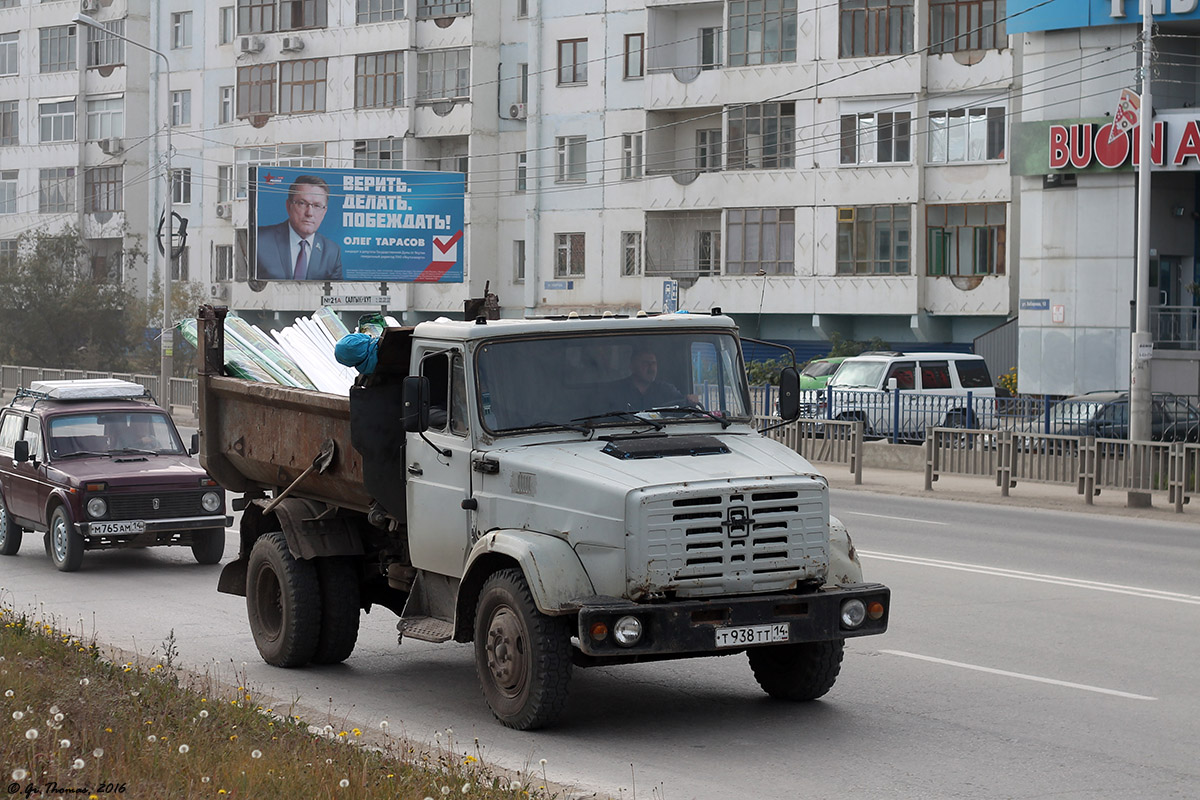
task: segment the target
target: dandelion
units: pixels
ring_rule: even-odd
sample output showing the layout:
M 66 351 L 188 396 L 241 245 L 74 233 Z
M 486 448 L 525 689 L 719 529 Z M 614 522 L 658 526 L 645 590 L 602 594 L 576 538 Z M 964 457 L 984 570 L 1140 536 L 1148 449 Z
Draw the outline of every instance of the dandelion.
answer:
M 55 722 L 62 722 L 65 717 L 62 713 L 58 712 L 59 713 L 55 713 L 53 718 Z
M 198 716 L 201 718 L 206 718 L 210 715 L 209 714 L 207 710 L 201 710 Z
M 468 794 L 471 788 L 471 784 L 468 782 L 461 787 L 461 791 L 464 795 Z
M 101 758 L 104 754 L 103 748 L 96 748 L 93 752 L 93 756 L 96 758 Z
M 344 778 L 339 781 L 339 787 L 344 788 L 349 787 L 350 783 L 348 779 Z
M 333 762 L 332 758 L 327 758 L 325 763 L 330 766 Z
M 89 685 L 90 685 L 90 679 L 86 678 L 82 678 L 79 682 L 80 685 L 85 687 Z
M 12 718 L 19 721 L 19 720 L 23 719 L 25 715 L 23 711 L 14 711 L 12 714 Z
M 352 729 L 352 734 L 356 737 L 360 737 L 362 732 L 358 727 Z
M 153 734 L 147 736 L 147 741 L 153 743 L 157 741 L 157 736 Z
M 450 795 L 450 787 L 446 786 L 442 786 L 444 787 L 440 787 L 440 791 L 443 797 Z
M 181 744 L 178 749 L 179 754 L 184 754 L 188 753 L 190 749 L 189 745 L 185 744 Z
M 20 781 L 25 779 L 28 774 L 26 770 L 22 768 L 17 768 L 12 771 L 11 776 L 13 780 Z
M 60 748 L 65 749 L 69 748 L 71 745 L 70 739 L 62 739 L 59 743 Z
M 540 766 L 544 768 L 547 764 L 547 759 L 543 758 L 539 761 Z
M 256 749 L 251 752 L 251 757 L 254 759 L 260 759 L 263 755 L 261 750 Z
M 212 779 L 208 776 L 204 776 L 200 779 L 202 783 L 209 783 Z
M 52 715 L 56 715 L 59 714 L 60 710 L 56 705 L 52 705 L 49 710 Z
M 131 696 L 136 698 L 136 697 L 140 696 L 140 691 L 134 690 L 130 692 Z
M 25 736 L 27 739 L 32 741 L 38 739 L 39 734 L 36 728 L 32 728 L 26 731 Z
M 85 763 L 82 758 L 78 758 L 73 761 L 72 768 L 76 770 L 84 769 Z
M 238 737 L 238 735 L 236 734 L 232 734 L 229 738 L 230 741 L 236 741 Z
M 509 790 L 514 792 L 520 790 L 522 787 L 522 783 L 516 780 L 512 780 L 509 785 Z
M 380 729 L 385 730 L 389 729 L 389 722 L 386 720 L 382 720 L 379 724 Z
M 12 698 L 14 695 L 14 690 L 10 689 L 5 692 L 5 697 Z

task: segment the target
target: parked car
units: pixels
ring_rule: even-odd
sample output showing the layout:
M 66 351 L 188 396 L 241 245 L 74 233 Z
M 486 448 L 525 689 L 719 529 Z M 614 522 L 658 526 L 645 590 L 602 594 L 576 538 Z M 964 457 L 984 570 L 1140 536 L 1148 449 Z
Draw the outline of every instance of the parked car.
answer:
M 823 389 L 842 363 L 848 357 L 830 357 L 814 359 L 807 363 L 800 371 L 800 390 L 807 390 Z
M 836 419 L 862 419 L 867 436 L 892 436 L 903 441 L 922 441 L 928 426 L 975 428 L 994 413 L 995 389 L 984 359 L 974 354 L 938 352 L 912 353 L 876 351 L 845 359 L 827 385 L 826 391 L 815 399 L 815 416 Z
M 190 546 L 198 563 L 218 564 L 225 548 L 225 529 L 233 520 L 225 515 L 224 493 L 187 451 L 170 416 L 150 399 L 138 383 L 105 380 L 35 381 L 0 411 L 0 555 L 16 555 L 25 531 L 44 531 L 46 551 L 59 571 L 77 571 L 87 550 L 164 545 Z
M 1109 439 L 1127 439 L 1129 435 L 1130 406 L 1128 391 L 1103 391 L 1069 397 L 1053 406 L 1048 413 L 1048 427 L 1045 419 L 1032 422 L 1022 429 L 1032 432 L 1072 436 L 1090 436 Z M 1200 411 L 1185 398 L 1169 393 L 1154 393 L 1151 399 L 1151 439 L 1155 441 L 1177 441 L 1196 442 L 1200 436 Z

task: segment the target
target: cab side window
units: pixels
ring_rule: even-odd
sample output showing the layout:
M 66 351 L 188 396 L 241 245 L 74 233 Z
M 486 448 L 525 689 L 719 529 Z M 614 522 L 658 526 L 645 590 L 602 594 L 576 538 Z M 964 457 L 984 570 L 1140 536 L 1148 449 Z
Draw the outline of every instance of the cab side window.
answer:
M 911 390 L 915 388 L 915 362 L 897 362 L 891 366 L 884 380 L 884 388 L 887 389 L 889 379 L 895 378 L 897 382 L 897 388 L 903 390 Z
M 465 373 L 461 356 L 457 353 L 443 352 L 425 357 L 421 362 L 421 374 L 428 378 L 430 383 L 430 429 L 463 437 L 468 434 Z
M 29 443 L 29 450 L 31 457 L 38 461 L 43 460 L 43 454 L 42 439 L 40 429 L 40 423 L 38 419 L 34 417 L 26 417 L 23 431 L 21 437 Z
M 9 454 L 13 452 L 15 443 L 20 437 L 23 424 L 23 416 L 16 413 L 12 413 L 4 415 L 0 424 L 0 453 Z
M 922 389 L 948 389 L 952 387 L 951 379 L 948 362 L 928 362 L 922 361 L 921 366 Z

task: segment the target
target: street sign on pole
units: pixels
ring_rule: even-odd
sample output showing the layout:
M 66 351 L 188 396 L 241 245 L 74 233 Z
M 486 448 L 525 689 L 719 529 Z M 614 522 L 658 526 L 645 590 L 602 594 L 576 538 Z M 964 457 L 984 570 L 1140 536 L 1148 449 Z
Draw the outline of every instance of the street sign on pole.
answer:
M 679 285 L 677 280 L 671 279 L 663 280 L 663 286 L 662 307 L 663 313 L 673 313 L 678 311 Z

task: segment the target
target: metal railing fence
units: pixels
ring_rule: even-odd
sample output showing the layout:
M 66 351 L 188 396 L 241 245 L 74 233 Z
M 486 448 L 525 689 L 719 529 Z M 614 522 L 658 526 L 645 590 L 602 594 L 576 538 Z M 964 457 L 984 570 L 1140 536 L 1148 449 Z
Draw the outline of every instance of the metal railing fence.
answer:
M 125 380 L 143 385 L 155 400 L 176 412 L 189 409 L 193 417 L 198 413 L 197 382 L 193 379 L 172 377 L 169 382 L 170 395 L 164 404 L 159 388 L 160 377 L 156 375 L 85 370 L 73 370 L 7 365 L 0 365 L 0 392 L 10 398 L 17 388 L 28 387 L 31 382 L 41 380 L 114 379 Z

